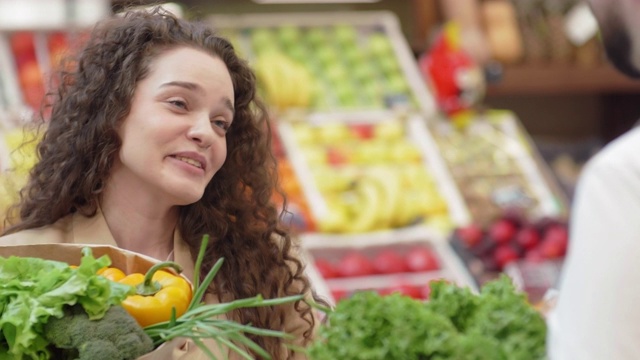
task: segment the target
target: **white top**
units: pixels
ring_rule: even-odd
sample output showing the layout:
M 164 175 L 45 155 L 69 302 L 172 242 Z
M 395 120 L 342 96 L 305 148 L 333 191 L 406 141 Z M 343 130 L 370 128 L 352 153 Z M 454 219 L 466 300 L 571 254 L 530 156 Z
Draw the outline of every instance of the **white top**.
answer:
M 589 161 L 582 174 L 576 189 L 571 218 L 569 251 L 560 280 L 558 303 L 549 315 L 548 351 L 551 360 L 565 360 L 640 359 L 640 128 L 635 128 L 611 143 Z

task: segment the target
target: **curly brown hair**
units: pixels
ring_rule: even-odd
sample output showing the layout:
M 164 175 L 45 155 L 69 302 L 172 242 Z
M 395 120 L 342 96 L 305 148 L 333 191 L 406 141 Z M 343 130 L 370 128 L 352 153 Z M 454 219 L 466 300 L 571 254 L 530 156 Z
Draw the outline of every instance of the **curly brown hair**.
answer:
M 210 290 L 222 300 L 245 298 L 261 294 L 267 299 L 310 292 L 310 284 L 304 273 L 304 265 L 295 253 L 295 245 L 281 221 L 284 209 L 281 213 L 271 200 L 277 184 L 276 160 L 271 151 L 269 124 L 264 107 L 256 97 L 256 79 L 248 64 L 237 56 L 232 45 L 226 40 L 218 36 L 204 23 L 182 20 L 157 8 L 152 11 L 130 11 L 103 21 L 96 25 L 76 59 L 73 68 L 59 74 L 57 91 L 52 94 L 51 113 L 45 133 L 37 148 L 39 161 L 32 170 L 28 183 L 21 192 L 21 200 L 17 207 L 20 221 L 8 229 L 7 233 L 49 225 L 77 211 L 89 217 L 96 214 L 104 187 L 121 144 L 117 131 L 129 111 L 136 86 L 148 74 L 150 64 L 158 55 L 171 48 L 186 46 L 202 50 L 223 60 L 231 76 L 234 88 L 235 117 L 227 135 L 228 155 L 224 164 L 207 186 L 202 198 L 196 203 L 181 207 L 178 228 L 195 259 L 203 235 L 209 234 L 213 240 L 208 247 L 202 276 L 208 272 L 219 257 L 224 257 L 225 261 Z M 282 330 L 292 314 L 296 314 L 308 324 L 303 340 L 310 341 L 315 320 L 307 303 L 299 301 L 290 307 L 237 309 L 231 316 L 241 322 L 268 329 Z M 255 341 L 276 359 L 291 357 L 281 338 L 253 336 Z

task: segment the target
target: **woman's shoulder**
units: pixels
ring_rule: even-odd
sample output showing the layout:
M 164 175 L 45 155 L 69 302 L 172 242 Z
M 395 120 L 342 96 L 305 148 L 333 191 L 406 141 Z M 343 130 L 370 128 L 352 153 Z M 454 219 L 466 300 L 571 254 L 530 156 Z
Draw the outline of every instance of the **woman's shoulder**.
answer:
M 57 221 L 56 223 L 37 228 L 23 230 L 9 234 L 0 237 L 0 246 L 26 245 L 35 244 L 58 243 L 64 243 L 71 242 L 72 233 L 71 222 L 71 216 L 68 216 Z

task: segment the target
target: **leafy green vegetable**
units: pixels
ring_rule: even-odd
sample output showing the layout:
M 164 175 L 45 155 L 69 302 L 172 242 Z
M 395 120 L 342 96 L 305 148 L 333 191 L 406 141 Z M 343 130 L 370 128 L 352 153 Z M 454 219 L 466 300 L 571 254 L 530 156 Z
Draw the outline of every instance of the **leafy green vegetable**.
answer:
M 505 275 L 485 285 L 480 294 L 474 294 L 468 289 L 441 281 L 432 283 L 430 300 L 426 303 L 396 294 L 381 296 L 374 292 L 358 292 L 348 299 L 340 301 L 334 309 L 329 311 L 327 323 L 321 326 L 319 337 L 307 350 L 308 356 L 314 360 L 344 359 L 429 360 L 494 360 L 545 359 L 546 325 L 541 315 L 527 303 L 524 294 L 517 292 L 509 278 Z
M 89 248 L 83 248 L 81 264 L 76 268 L 72 268 L 66 263 L 38 258 L 22 257 L 0 257 L 0 359 L 6 357 L 16 358 L 47 359 L 50 355 L 47 348 L 48 343 L 43 336 L 43 326 L 50 317 L 63 317 L 63 305 L 81 304 L 91 319 L 100 319 L 112 305 L 119 304 L 133 291 L 130 286 L 109 281 L 95 273 L 101 268 L 110 265 L 110 260 L 106 255 L 95 260 Z

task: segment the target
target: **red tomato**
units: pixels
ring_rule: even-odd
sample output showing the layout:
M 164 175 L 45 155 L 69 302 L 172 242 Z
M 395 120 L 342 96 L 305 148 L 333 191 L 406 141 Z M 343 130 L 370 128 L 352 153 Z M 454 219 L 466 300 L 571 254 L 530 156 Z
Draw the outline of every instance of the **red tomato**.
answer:
M 372 264 L 367 257 L 360 253 L 355 251 L 353 251 L 345 255 L 340 261 L 337 266 L 339 275 L 344 277 L 365 276 L 374 274 L 375 270 Z
M 386 274 L 403 272 L 408 271 L 408 269 L 402 256 L 395 251 L 390 249 L 384 249 L 377 254 L 373 260 L 373 264 L 375 271 L 382 274 Z
M 409 251 L 405 257 L 406 263 L 410 271 L 418 272 L 425 271 L 433 271 L 439 269 L 439 261 L 437 257 L 433 251 L 423 246 L 416 246 Z
M 322 259 L 317 259 L 314 263 L 315 266 L 318 270 L 322 277 L 326 279 L 338 277 L 339 275 L 333 264 L 326 260 Z

